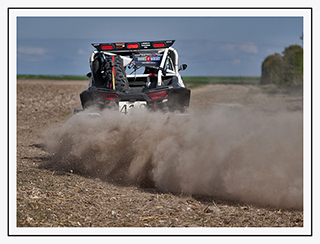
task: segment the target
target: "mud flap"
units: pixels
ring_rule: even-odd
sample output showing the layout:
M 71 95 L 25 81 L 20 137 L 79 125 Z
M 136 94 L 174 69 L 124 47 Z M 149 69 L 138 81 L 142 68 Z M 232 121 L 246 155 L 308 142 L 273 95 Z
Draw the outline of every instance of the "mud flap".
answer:
M 167 105 L 171 113 L 177 110 L 181 112 L 182 114 L 185 110 L 185 109 L 189 107 L 190 97 L 191 90 L 184 88 L 179 88 L 175 89 L 169 90 L 168 99 L 168 101 Z

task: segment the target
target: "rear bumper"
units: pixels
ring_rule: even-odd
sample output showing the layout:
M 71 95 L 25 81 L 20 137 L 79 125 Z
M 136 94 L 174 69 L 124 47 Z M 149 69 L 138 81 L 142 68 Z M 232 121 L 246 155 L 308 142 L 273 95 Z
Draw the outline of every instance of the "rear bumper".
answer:
M 190 97 L 190 90 L 186 88 L 174 88 L 171 86 L 165 86 L 160 88 L 148 89 L 142 92 L 126 93 L 112 90 L 104 88 L 97 88 L 93 86 L 87 89 L 80 94 L 80 97 L 83 109 L 85 109 L 91 106 L 96 106 L 101 109 L 115 107 L 119 107 L 119 102 L 122 101 L 134 102 L 139 101 L 144 101 L 147 103 L 147 107 L 152 110 L 161 109 L 166 109 L 170 111 L 178 110 L 182 112 L 189 107 Z M 160 96 L 150 96 L 151 93 L 155 94 L 160 94 Z

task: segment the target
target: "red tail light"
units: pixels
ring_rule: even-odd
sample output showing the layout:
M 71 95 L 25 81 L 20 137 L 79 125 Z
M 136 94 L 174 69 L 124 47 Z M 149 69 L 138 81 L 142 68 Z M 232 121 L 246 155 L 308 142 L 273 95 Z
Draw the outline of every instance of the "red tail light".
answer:
M 165 98 L 168 92 L 167 90 L 165 91 L 153 92 L 148 94 L 148 97 L 153 100 L 163 98 Z
M 155 48 L 165 47 L 165 44 L 163 43 L 154 43 L 153 46 Z
M 139 45 L 137 44 L 128 44 L 127 47 L 129 49 L 134 49 L 139 47 Z
M 98 93 L 98 94 L 100 98 L 100 99 L 105 100 L 113 101 L 117 99 L 118 97 L 118 95 L 117 94 L 109 93 Z
M 103 50 L 110 50 L 114 48 L 113 45 L 104 45 L 100 48 Z

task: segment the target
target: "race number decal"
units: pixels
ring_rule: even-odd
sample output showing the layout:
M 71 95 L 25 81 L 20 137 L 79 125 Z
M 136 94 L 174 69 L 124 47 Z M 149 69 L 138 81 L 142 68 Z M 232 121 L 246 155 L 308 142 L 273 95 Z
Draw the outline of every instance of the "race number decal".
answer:
M 128 101 L 120 101 L 119 104 L 119 111 L 125 114 L 129 112 L 132 108 L 139 109 L 145 109 L 147 104 L 147 102 L 143 101 L 130 102 Z

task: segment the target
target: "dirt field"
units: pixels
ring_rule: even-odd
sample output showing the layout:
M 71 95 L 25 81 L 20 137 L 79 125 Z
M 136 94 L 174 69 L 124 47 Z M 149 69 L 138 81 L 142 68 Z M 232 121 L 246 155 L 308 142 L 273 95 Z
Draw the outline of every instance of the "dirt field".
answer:
M 143 123 L 139 118 L 130 118 L 130 125 L 120 117 L 115 116 L 114 121 L 108 122 L 95 121 L 95 127 L 89 128 L 90 124 L 86 121 L 72 119 L 73 108 L 81 108 L 79 97 L 80 92 L 87 88 L 87 81 L 77 81 L 18 80 L 17 87 L 17 227 L 299 227 L 303 227 L 302 183 L 302 90 L 278 90 L 273 87 L 264 87 L 244 85 L 212 85 L 193 89 L 190 107 L 190 117 L 184 119 L 156 114 L 145 118 Z M 118 169 L 123 173 L 118 176 L 115 170 L 103 168 L 101 162 L 117 165 L 111 169 Z M 153 187 L 140 178 L 149 175 L 154 180 Z M 95 156 L 88 153 L 92 145 L 98 140 L 104 144 L 95 145 Z M 88 136 L 79 142 L 82 132 Z M 143 128 L 148 128 L 148 135 L 143 135 Z M 126 153 L 119 152 L 120 145 Z M 107 133 L 99 133 L 102 129 Z

